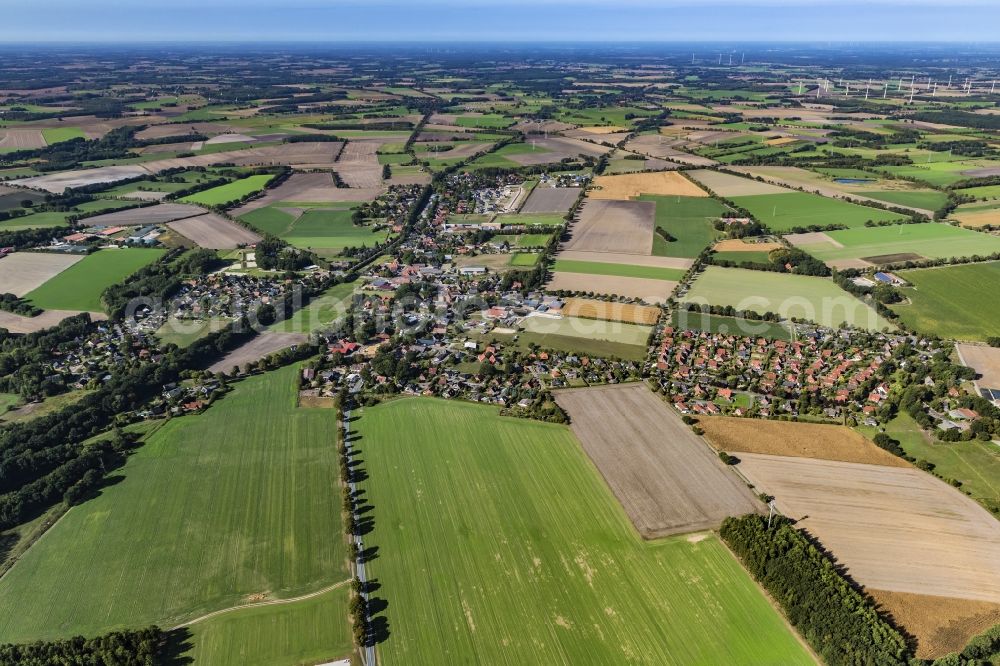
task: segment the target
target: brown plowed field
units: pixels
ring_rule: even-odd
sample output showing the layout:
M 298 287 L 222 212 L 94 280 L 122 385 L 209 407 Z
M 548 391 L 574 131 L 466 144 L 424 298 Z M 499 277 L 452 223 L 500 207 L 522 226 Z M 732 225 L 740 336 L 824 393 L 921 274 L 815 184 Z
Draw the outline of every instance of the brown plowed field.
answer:
M 306 334 L 290 333 L 279 333 L 267 331 L 259 334 L 248 342 L 233 350 L 220 360 L 207 369 L 212 372 L 224 372 L 229 373 L 235 364 L 241 368 L 247 363 L 257 361 L 275 352 L 306 342 L 308 338 Z
M 649 325 L 655 324 L 661 312 L 657 307 L 642 306 L 625 303 L 620 303 L 578 298 L 568 298 L 565 302 L 562 312 L 564 316 L 570 316 Z
M 567 213 L 579 196 L 580 188 L 556 188 L 537 186 L 532 192 L 520 211 L 522 213 Z
M 645 538 L 717 528 L 725 517 L 760 511 L 763 505 L 734 473 L 723 465 L 712 451 L 644 384 L 623 384 L 555 392 L 555 400 L 570 416 L 572 429 L 640 534 Z
M 649 255 L 653 241 L 655 210 L 655 202 L 588 200 L 580 209 L 579 220 L 571 225 L 569 240 L 562 249 L 587 252 L 612 252 L 626 254 Z
M 192 241 L 202 248 L 215 249 L 234 249 L 241 245 L 247 245 L 256 243 L 262 240 L 261 236 L 254 232 L 214 213 L 204 215 L 171 222 L 167 224 L 169 228 Z
M 175 203 L 164 203 L 159 205 L 136 208 L 99 215 L 86 219 L 86 224 L 90 226 L 137 226 L 153 224 L 161 224 L 203 214 L 207 211 L 201 207 L 192 205 Z
M 756 453 L 891 466 L 909 468 L 908 462 L 880 448 L 859 433 L 844 426 L 719 416 L 699 418 L 699 423 L 705 431 L 707 440 L 716 448 L 731 453 Z
M 917 469 L 749 453 L 741 453 L 739 469 L 760 490 L 775 496 L 777 508 L 814 536 L 845 566 L 849 575 L 868 588 L 1000 603 L 1000 522 L 970 498 L 927 473 Z

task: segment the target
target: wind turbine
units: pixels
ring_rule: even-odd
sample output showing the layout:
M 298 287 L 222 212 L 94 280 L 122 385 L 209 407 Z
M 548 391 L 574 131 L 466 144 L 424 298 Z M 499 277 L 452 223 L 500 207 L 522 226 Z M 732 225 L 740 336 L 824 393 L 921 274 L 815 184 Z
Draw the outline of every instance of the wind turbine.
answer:
M 994 79 L 991 84 L 990 94 L 994 94 L 994 93 L 996 82 Z
M 745 52 L 742 52 L 741 55 L 741 63 L 740 61 L 741 67 L 744 63 L 745 59 Z
M 886 99 L 889 85 L 889 81 L 886 81 L 884 85 L 883 98 L 884 99 Z

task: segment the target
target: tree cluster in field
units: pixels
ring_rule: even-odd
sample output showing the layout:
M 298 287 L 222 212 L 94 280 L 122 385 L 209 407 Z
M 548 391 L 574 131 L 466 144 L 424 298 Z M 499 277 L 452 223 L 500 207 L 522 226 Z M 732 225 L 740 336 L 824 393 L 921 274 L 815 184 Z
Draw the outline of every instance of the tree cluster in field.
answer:
M 35 306 L 26 300 L 11 293 L 0 293 L 0 310 L 4 310 L 20 316 L 33 317 L 41 314 L 43 310 Z
M 134 137 L 140 126 L 114 128 L 100 139 L 92 140 L 76 138 L 54 144 L 43 148 L 15 151 L 0 157 L 1 162 L 16 162 L 26 160 L 41 160 L 32 166 L 38 171 L 45 172 L 66 170 L 78 167 L 83 162 L 129 157 L 131 148 L 136 147 L 137 143 Z
M 55 665 L 98 666 L 160 666 L 168 663 L 166 644 L 167 636 L 159 627 L 153 626 L 144 629 L 117 631 L 91 638 L 85 638 L 81 636 L 59 641 L 40 641 L 24 644 L 0 644 L 0 664 L 23 666 L 51 666 Z
M 878 614 L 873 602 L 842 576 L 831 558 L 785 518 L 777 516 L 768 530 L 766 518 L 753 514 L 737 518 L 726 518 L 720 529 L 720 536 L 754 577 L 779 605 L 790 622 L 826 663 L 832 666 L 845 666 L 859 664 L 896 665 L 903 666 L 908 663 L 911 649 L 902 635 Z
M 717 259 L 714 253 L 707 256 L 708 263 L 724 267 L 739 267 L 763 271 L 827 277 L 832 274 L 828 266 L 823 262 L 797 248 L 783 248 L 770 251 L 767 263 L 759 262 L 738 262 L 727 259 Z

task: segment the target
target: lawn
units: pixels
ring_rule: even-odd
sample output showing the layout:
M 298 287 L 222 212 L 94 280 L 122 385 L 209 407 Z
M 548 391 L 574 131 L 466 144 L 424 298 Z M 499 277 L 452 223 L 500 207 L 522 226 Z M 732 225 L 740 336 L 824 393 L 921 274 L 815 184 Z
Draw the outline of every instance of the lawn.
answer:
M 269 329 L 281 332 L 296 333 L 309 333 L 332 323 L 345 315 L 350 304 L 350 298 L 356 286 L 356 282 L 349 282 L 335 285 L 331 287 L 321 295 L 312 299 L 305 307 L 299 309 L 287 319 L 273 324 Z
M 248 595 L 263 594 L 270 598 L 299 596 L 347 579 L 346 550 L 340 526 L 340 495 L 336 486 L 335 413 L 329 410 L 295 408 L 298 365 L 248 379 L 202 415 L 172 418 L 151 434 L 98 497 L 71 509 L 0 581 L 0 594 L 6 606 L 18 612 L 0 615 L 0 642 L 94 635 L 118 628 L 152 624 L 170 627 L 211 611 L 245 603 Z M 330 627 L 331 648 L 341 651 L 342 638 Z
M 192 649 L 185 651 L 180 657 L 192 659 L 195 663 L 216 666 L 292 666 L 332 661 L 349 656 L 353 647 L 350 626 L 347 620 L 348 590 L 346 586 L 312 598 L 285 605 L 268 606 L 236 611 L 218 616 L 196 624 L 190 628 Z
M 45 398 L 42 402 L 23 406 L 27 410 L 22 412 L 20 408 L 15 412 L 6 412 L 0 411 L 0 422 L 10 423 L 28 421 L 51 414 L 77 402 L 92 391 L 84 389 L 70 391 Z
M 46 144 L 50 145 L 78 138 L 86 138 L 81 129 L 77 127 L 62 127 L 60 128 L 43 129 L 42 134 Z
M 1000 302 L 996 297 L 996 285 L 1000 284 L 1000 262 L 982 263 L 903 271 L 898 275 L 912 284 L 913 288 L 904 288 L 900 290 L 910 303 L 891 306 L 902 320 L 913 329 L 926 334 L 933 334 L 946 338 L 983 341 L 988 337 L 1000 334 Z
M 390 636 L 377 647 L 382 664 L 616 664 L 628 662 L 662 664 L 813 663 L 803 648 L 738 563 L 712 534 L 698 540 L 682 537 L 643 542 L 567 427 L 499 416 L 495 407 L 415 397 L 366 408 L 356 425 L 367 479 L 363 484 L 375 524 L 365 543 L 379 550 L 367 568 L 382 585 L 374 595 L 389 605 L 383 610 Z
M 11 393 L 4 393 L 0 392 L 0 417 L 10 409 L 18 405 L 22 401 L 19 395 Z
M 844 322 L 859 328 L 878 330 L 892 325 L 867 305 L 841 289 L 831 279 L 799 275 L 709 266 L 696 280 L 683 300 L 687 302 L 733 307 L 758 313 L 774 312 L 786 318 L 802 318 L 828 327 L 838 327 Z
M 726 209 L 722 204 L 714 199 L 705 197 L 661 196 L 641 195 L 639 201 L 652 201 L 656 203 L 655 225 L 665 231 L 678 240 L 669 242 L 655 233 L 652 255 L 695 258 L 719 236 L 713 225 L 714 221 L 721 216 Z
M 557 259 L 552 270 L 557 271 L 601 275 L 655 279 L 671 281 L 679 281 L 687 271 L 680 269 L 668 268 L 588 261 L 570 260 L 561 260 Z
M 795 228 L 828 227 L 835 225 L 843 225 L 849 228 L 863 227 L 868 220 L 876 221 L 893 221 L 907 218 L 898 214 L 809 193 L 791 191 L 787 193 L 773 194 L 763 194 L 732 197 L 733 201 L 739 206 L 748 210 L 759 221 L 773 231 L 786 232 Z
M 270 175 L 254 175 L 234 181 L 230 183 L 189 195 L 180 199 L 179 202 L 210 206 L 217 206 L 240 200 L 249 195 L 264 189 L 274 176 Z
M 971 497 L 991 511 L 1000 511 L 1000 448 L 991 442 L 972 441 L 948 443 L 935 441 L 929 436 L 923 433 L 918 424 L 906 412 L 901 412 L 886 426 L 886 433 L 898 440 L 906 453 L 919 460 L 925 460 L 934 464 L 936 473 L 945 478 L 962 481 L 961 489 L 970 493 Z M 871 438 L 876 433 L 876 429 L 859 426 L 858 430 Z
M 519 267 L 534 267 L 542 255 L 539 253 L 519 252 L 511 255 L 510 266 Z
M 672 325 L 680 329 L 710 332 L 751 337 L 763 337 L 768 339 L 792 341 L 792 336 L 789 330 L 783 324 L 733 317 L 705 314 L 678 309 L 673 314 Z
M 913 253 L 925 258 L 947 258 L 986 255 L 1000 251 L 1000 238 L 971 230 L 940 223 L 926 223 L 831 231 L 825 233 L 844 247 L 838 248 L 825 242 L 801 247 L 823 261 L 886 256 L 901 253 Z
M 94 252 L 55 276 L 24 297 L 38 307 L 45 309 L 78 310 L 103 313 L 102 294 L 108 286 L 118 283 L 164 254 L 162 249 L 131 248 L 127 249 L 107 249 Z

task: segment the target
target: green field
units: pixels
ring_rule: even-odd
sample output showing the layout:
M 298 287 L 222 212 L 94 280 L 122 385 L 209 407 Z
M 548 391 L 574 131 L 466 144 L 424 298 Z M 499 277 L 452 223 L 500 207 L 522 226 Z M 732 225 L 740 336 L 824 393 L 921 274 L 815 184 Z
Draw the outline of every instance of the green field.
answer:
M 270 175 L 254 175 L 234 181 L 230 183 L 189 195 L 178 200 L 179 202 L 210 206 L 216 206 L 239 200 L 249 195 L 264 189 L 274 176 Z M 231 143 L 226 149 L 231 149 Z
M 962 482 L 961 490 L 971 493 L 971 497 L 992 511 L 1000 511 L 1000 448 L 991 442 L 982 442 L 975 439 L 967 442 L 940 442 L 925 434 L 914 420 L 903 411 L 886 425 L 885 433 L 900 441 L 905 453 L 919 460 L 925 460 L 935 465 L 934 472 L 947 479 L 955 479 Z M 869 437 L 873 437 L 877 431 L 868 427 L 857 428 Z
M 991 185 L 985 186 L 974 187 L 956 190 L 957 194 L 975 197 L 978 199 L 993 199 L 1000 198 L 1000 185 Z
M 16 422 L 29 421 L 58 411 L 77 402 L 92 391 L 84 389 L 70 391 L 45 398 L 41 403 L 32 405 L 29 413 L 17 413 L 0 411 L 0 422 L 11 423 Z
M 712 254 L 713 259 L 719 261 L 727 261 L 739 264 L 747 263 L 756 264 L 770 264 L 770 253 L 762 251 L 721 251 Z
M 241 219 L 262 232 L 276 236 L 297 247 L 314 249 L 329 250 L 335 254 L 347 247 L 374 246 L 386 240 L 387 235 L 386 231 L 375 231 L 371 226 L 358 226 L 352 223 L 352 209 L 350 205 L 333 205 L 320 208 L 309 208 L 297 216 L 282 209 L 282 205 L 262 208 L 243 215 Z
M 499 243 L 506 242 L 512 247 L 525 248 L 540 248 L 545 246 L 551 240 L 552 234 L 504 234 L 493 237 L 492 241 Z
M 823 261 L 877 257 L 906 253 L 920 255 L 916 260 L 923 258 L 954 258 L 978 255 L 984 256 L 1000 251 L 1000 237 L 940 223 L 926 223 L 830 231 L 825 234 L 845 247 L 839 248 L 827 243 L 799 246 L 804 250 Z M 897 259 L 891 259 L 880 263 L 891 263 Z
M 346 617 L 348 601 L 348 587 L 343 587 L 312 598 L 285 605 L 268 606 L 235 611 L 206 620 L 189 627 L 191 648 L 180 656 L 208 666 L 292 666 L 324 662 L 347 657 L 353 649 L 350 627 Z
M 540 253 L 518 252 L 511 255 L 510 266 L 519 267 L 534 267 L 538 262 L 542 255 Z
M 791 341 L 793 336 L 787 327 L 781 324 L 740 318 L 699 313 L 678 309 L 673 314 L 672 325 L 680 329 L 702 331 L 750 337 L 763 337 L 769 339 Z
M 347 579 L 346 548 L 341 532 L 333 410 L 295 408 L 298 365 L 245 380 L 203 415 L 177 417 L 163 423 L 113 476 L 121 479 L 102 490 L 100 496 L 70 510 L 0 581 L 0 594 L 6 606 L 18 612 L 0 615 L 0 642 L 99 634 L 112 629 L 157 623 L 167 628 L 212 611 L 246 603 L 247 595 L 266 594 L 270 599 L 301 596 Z M 342 652 L 342 640 L 336 626 L 329 628 L 333 657 Z
M 527 420 L 498 417 L 496 408 L 460 402 L 418 398 L 396 400 L 365 410 L 356 425 L 368 480 L 362 483 L 376 525 L 365 541 L 379 551 L 367 568 L 381 585 L 375 595 L 389 604 L 383 613 L 391 634 L 377 647 L 382 664 L 621 664 L 808 664 L 811 659 L 742 568 L 713 535 L 696 542 L 682 537 L 643 542 L 567 427 Z
M 24 297 L 38 307 L 45 309 L 78 310 L 94 312 L 103 312 L 101 297 L 104 290 L 109 286 L 120 282 L 144 266 L 154 261 L 163 254 L 165 250 L 140 248 L 98 250 L 61 272 Z
M 0 417 L 10 409 L 17 406 L 21 401 L 20 395 L 9 393 L 4 393 L 0 392 Z
M 42 129 L 42 134 L 46 144 L 50 145 L 78 138 L 86 138 L 81 129 L 77 127 L 60 127 L 62 128 Z
M 996 289 L 1000 281 L 1000 262 L 983 263 L 903 271 L 898 274 L 914 286 L 901 289 L 902 294 L 909 299 L 910 303 L 891 306 L 904 322 L 918 332 L 949 338 L 981 341 L 1000 332 L 1000 301 L 996 297 Z
M 484 114 L 482 115 L 466 115 L 458 116 L 455 121 L 456 125 L 463 127 L 475 127 L 491 129 L 503 129 L 513 125 L 516 121 L 511 118 L 497 114 Z
M 692 258 L 697 257 L 704 248 L 712 244 L 719 235 L 713 225 L 715 219 L 719 218 L 726 209 L 720 202 L 708 197 L 690 197 L 641 195 L 639 201 L 653 201 L 656 205 L 655 224 L 678 240 L 669 242 L 655 233 L 652 254 L 658 256 L 668 256 Z
M 889 221 L 906 219 L 899 214 L 859 205 L 840 200 L 809 193 L 792 191 L 787 193 L 773 194 L 766 194 L 732 197 L 733 201 L 739 206 L 749 210 L 752 215 L 764 225 L 776 232 L 786 232 L 798 227 L 808 228 L 812 226 L 827 227 L 834 225 L 843 225 L 849 228 L 863 227 L 867 221 Z
M 281 332 L 300 333 L 309 333 L 328 325 L 337 320 L 345 314 L 350 303 L 350 298 L 356 286 L 355 282 L 334 285 L 321 295 L 312 299 L 306 306 L 296 311 L 288 319 L 274 323 L 269 329 Z
M 878 191 L 867 191 L 859 192 L 860 195 L 864 196 L 891 204 L 918 208 L 935 211 L 945 205 L 948 199 L 947 194 L 934 190 L 913 191 L 909 190 L 882 190 Z
M 680 269 L 631 265 L 590 261 L 568 260 L 561 260 L 557 259 L 554 264 L 553 271 L 571 272 L 587 274 L 656 279 L 670 281 L 679 281 L 687 271 Z
M 786 318 L 802 318 L 828 327 L 838 327 L 843 321 L 858 328 L 877 330 L 893 326 L 867 305 L 838 287 L 832 280 L 817 277 L 712 266 L 708 266 L 703 274 L 699 275 L 690 290 L 682 300 L 688 302 L 734 307 L 738 310 L 747 310 L 759 313 L 774 312 Z

